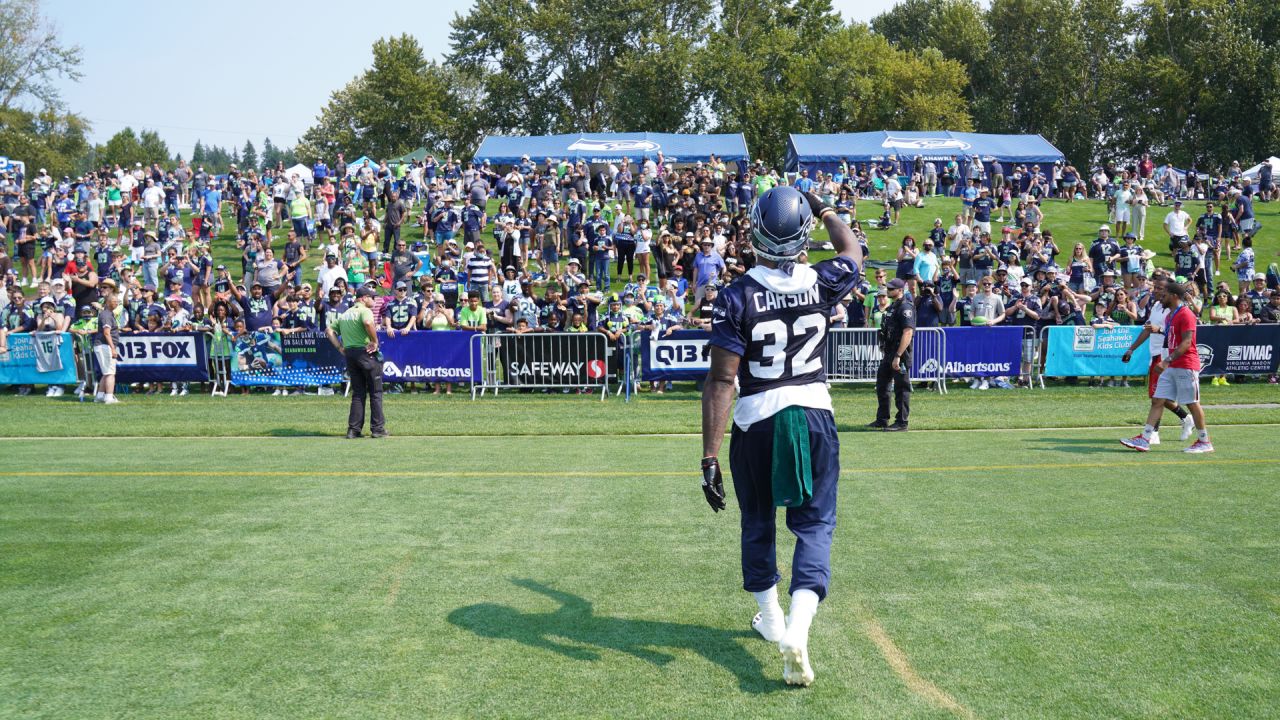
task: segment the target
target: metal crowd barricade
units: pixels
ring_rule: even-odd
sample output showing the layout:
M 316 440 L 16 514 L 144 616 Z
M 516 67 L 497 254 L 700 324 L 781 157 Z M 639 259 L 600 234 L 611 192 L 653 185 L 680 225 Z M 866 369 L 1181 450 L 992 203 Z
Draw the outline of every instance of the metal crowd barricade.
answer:
M 632 331 L 624 334 L 616 347 L 610 347 L 609 352 L 617 356 L 615 363 L 611 363 L 610 367 L 618 367 L 618 373 L 614 376 L 618 386 L 616 394 L 624 396 L 624 402 L 628 402 L 636 391 L 642 368 L 640 359 L 641 331 Z
M 1037 375 L 1039 379 L 1039 388 L 1044 389 L 1043 372 L 1044 355 L 1043 328 L 1039 331 L 1033 326 L 1024 326 L 1024 357 L 1030 366 L 1028 374 L 1028 388 L 1035 388 L 1037 383 Z M 1025 347 L 1030 341 L 1030 348 Z
M 472 399 L 492 389 L 495 395 L 502 390 L 590 389 L 593 393 L 599 391 L 602 400 L 608 395 L 610 378 L 624 378 L 628 369 L 623 366 L 623 352 L 613 352 L 607 337 L 600 333 L 560 333 L 533 332 L 527 333 L 476 334 L 473 338 L 473 368 Z
M 882 356 L 879 346 L 878 330 L 873 328 L 834 328 L 829 331 L 826 362 L 828 381 L 832 383 L 874 383 Z M 912 352 L 915 366 L 912 370 L 912 380 L 932 383 L 939 393 L 946 393 L 946 337 L 942 328 L 917 328 L 913 335 Z
M 210 376 L 212 387 L 211 396 L 227 396 L 229 389 L 232 358 L 235 356 L 232 339 L 223 332 L 205 333 L 209 349 L 208 356 L 211 369 Z
M 1036 384 L 1038 377 L 1038 383 L 1042 390 L 1045 386 L 1045 379 L 1044 370 L 1047 357 L 1047 350 L 1048 346 L 1047 339 L 1049 329 L 1055 326 L 1049 325 L 1040 329 L 1037 335 L 1039 343 L 1038 350 L 1036 354 L 1035 363 L 1033 371 L 1032 385 Z
M 78 398 L 82 403 L 86 397 L 92 398 L 96 396 L 98 383 L 98 379 L 95 369 L 91 342 L 82 342 L 80 338 L 73 336 L 76 346 L 77 370 L 78 381 L 82 384 L 83 391 Z

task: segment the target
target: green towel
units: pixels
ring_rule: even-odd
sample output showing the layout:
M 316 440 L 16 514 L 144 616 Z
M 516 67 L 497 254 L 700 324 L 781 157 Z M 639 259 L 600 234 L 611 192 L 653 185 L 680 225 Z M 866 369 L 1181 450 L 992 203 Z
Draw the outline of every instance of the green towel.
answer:
M 812 471 L 809 442 L 809 430 L 805 408 L 791 405 L 774 415 L 772 466 L 772 486 L 773 504 L 777 507 L 800 507 L 812 497 Z

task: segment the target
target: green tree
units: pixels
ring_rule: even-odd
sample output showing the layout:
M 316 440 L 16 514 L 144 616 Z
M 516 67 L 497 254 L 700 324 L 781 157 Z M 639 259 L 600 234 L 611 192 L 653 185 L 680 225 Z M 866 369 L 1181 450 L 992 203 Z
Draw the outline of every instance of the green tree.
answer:
M 191 161 L 193 165 L 199 165 L 207 161 L 206 149 L 201 140 L 198 139 L 193 149 Z
M 961 62 L 968 71 L 979 68 L 990 52 L 991 36 L 983 9 L 973 0 L 905 0 L 871 21 L 873 30 L 901 49 L 920 52 L 935 47 L 945 58 Z M 966 93 L 971 100 L 976 99 L 977 89 L 969 83 Z
M 57 109 L 62 107 L 58 83 L 63 79 L 75 81 L 80 78 L 81 51 L 79 47 L 63 45 L 60 41 L 56 27 L 41 15 L 39 0 L 0 0 L 0 109 L 9 109 L 17 106 L 25 99 L 30 99 L 43 108 Z
M 451 122 L 449 72 L 436 63 L 427 61 L 417 40 L 408 34 L 374 42 L 372 66 L 358 78 L 333 94 L 312 128 L 303 135 L 299 145 L 305 155 L 330 157 L 337 152 L 362 153 L 381 158 L 395 157 L 423 145 L 436 146 L 448 137 L 447 128 Z
M 493 132 L 538 134 L 583 131 L 676 131 L 694 128 L 698 118 L 694 111 L 698 93 L 692 66 L 712 26 L 714 5 L 708 0 L 628 0 L 610 5 L 608 12 L 584 12 L 581 4 L 567 0 L 479 0 L 467 15 L 454 18 L 451 38 L 453 50 L 448 63 L 480 79 L 482 116 L 489 118 Z
M 86 169 L 92 148 L 87 139 L 88 125 L 84 120 L 73 114 L 62 113 L 48 108 L 38 113 L 14 108 L 0 109 L 0 148 L 8 149 L 14 158 L 24 161 L 30 169 L 44 167 L 54 176 L 68 175 L 80 172 Z
M 165 166 L 171 163 L 171 158 L 168 146 L 155 131 L 147 130 L 142 130 L 139 136 L 139 143 L 144 163 L 160 163 Z
M 251 140 L 247 140 L 241 154 L 242 160 L 246 169 L 259 169 L 259 161 L 257 152 Z
M 130 167 L 136 162 L 141 162 L 145 159 L 141 143 L 138 136 L 131 127 L 126 127 L 112 136 L 106 143 L 95 148 L 98 161 L 104 164 L 117 165 L 124 167 Z
M 1228 4 L 1199 0 L 1146 0 L 1135 14 L 1138 23 L 1135 57 L 1142 60 L 1121 76 L 1124 123 L 1119 123 L 1110 138 L 1110 150 L 1128 158 L 1145 151 L 1183 166 L 1193 161 L 1202 169 L 1228 165 L 1233 159 L 1248 163 L 1274 153 L 1280 144 L 1280 8 L 1270 0 L 1241 0 Z

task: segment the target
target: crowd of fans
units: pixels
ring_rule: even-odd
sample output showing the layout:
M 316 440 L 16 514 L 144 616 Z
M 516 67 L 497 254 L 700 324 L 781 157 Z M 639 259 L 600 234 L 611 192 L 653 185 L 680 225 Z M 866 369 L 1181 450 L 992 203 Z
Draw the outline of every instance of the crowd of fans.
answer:
M 1154 245 L 1171 251 L 1175 275 L 1196 287 L 1193 308 L 1212 324 L 1275 323 L 1280 312 L 1280 278 L 1266 276 L 1253 250 L 1254 202 L 1277 198 L 1268 167 L 1255 186 L 1241 178 L 1238 165 L 1215 177 L 1155 167 L 1148 156 L 1124 168 L 1111 163 L 1085 175 L 1069 164 L 1009 166 L 959 156 L 937 163 L 916 157 L 783 175 L 759 162 L 732 170 L 718 158 L 675 166 L 659 155 L 600 166 L 551 157 L 503 168 L 431 157 L 411 164 L 316 162 L 308 179 L 279 168 L 239 170 L 217 177 L 198 167 L 104 167 L 78 178 L 0 176 L 0 267 L 5 287 L 0 307 L 3 333 L 42 330 L 89 332 L 105 295 L 118 296 L 116 316 L 122 332 L 208 331 L 229 336 L 266 329 L 286 333 L 322 329 L 328 317 L 347 308 L 361 285 L 380 289 L 377 323 L 390 334 L 455 328 L 491 332 L 602 332 L 615 342 L 631 331 L 706 327 L 717 290 L 754 267 L 749 209 L 755 195 L 784 182 L 823 196 L 866 244 L 866 232 L 894 228 L 903 210 L 939 193 L 961 197 L 963 210 L 948 222 L 938 217 L 926 237 L 904 236 L 894 259 L 886 258 L 836 310 L 834 326 L 877 327 L 889 302 L 883 288 L 889 273 L 904 280 L 918 310 L 918 326 L 1140 324 L 1152 301 Z M 1045 209 L 1052 198 L 1068 203 L 1081 198 L 1105 199 L 1110 217 L 1090 245 L 1058 246 Z M 239 263 L 215 263 L 212 245 L 224 232 L 224 218 L 231 218 Z M 1159 226 L 1147 219 L 1151 207 L 1169 207 Z M 1194 202 L 1205 210 L 1194 220 L 1185 208 Z

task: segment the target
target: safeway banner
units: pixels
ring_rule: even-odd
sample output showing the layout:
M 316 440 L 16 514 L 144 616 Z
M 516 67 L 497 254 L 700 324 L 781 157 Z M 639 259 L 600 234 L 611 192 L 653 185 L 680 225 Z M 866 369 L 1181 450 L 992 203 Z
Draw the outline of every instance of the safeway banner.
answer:
M 641 338 L 641 376 L 644 381 L 683 380 L 697 380 L 705 378 L 710 368 L 708 341 L 711 333 L 701 330 L 678 330 L 668 335 L 657 336 L 652 333 L 644 333 Z
M 1125 377 L 1145 376 L 1149 371 L 1150 357 L 1146 341 L 1134 350 L 1129 363 L 1124 363 L 1121 358 L 1143 329 L 1139 326 L 1119 326 L 1112 328 L 1097 328 L 1090 326 L 1052 326 L 1047 329 L 1047 345 L 1044 375 L 1058 377 L 1082 377 L 1086 376 Z
M 523 334 L 503 334 L 498 341 L 497 352 L 499 365 L 505 386 L 596 386 L 605 384 L 608 375 L 605 336 L 598 333 L 559 334 L 545 333 L 527 333 Z
M 479 352 L 472 339 L 476 333 L 468 331 L 451 331 L 421 330 L 391 337 L 380 334 L 380 346 L 383 356 L 383 379 L 390 382 L 472 382 L 472 367 L 479 367 Z
M 209 380 L 209 368 L 206 337 L 197 333 L 175 333 L 171 334 L 122 334 L 116 339 L 120 357 L 117 363 L 117 383 L 154 382 L 205 382 Z
M 1202 368 L 1201 375 L 1246 374 L 1272 374 L 1277 372 L 1280 365 L 1280 351 L 1276 350 L 1280 342 L 1280 325 L 1266 324 L 1246 326 L 1198 326 L 1196 340 Z
M 73 340 L 70 333 L 13 333 L 7 337 L 8 353 L 0 354 L 0 385 L 16 385 L 39 384 L 60 385 L 77 383 L 77 378 Z

